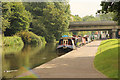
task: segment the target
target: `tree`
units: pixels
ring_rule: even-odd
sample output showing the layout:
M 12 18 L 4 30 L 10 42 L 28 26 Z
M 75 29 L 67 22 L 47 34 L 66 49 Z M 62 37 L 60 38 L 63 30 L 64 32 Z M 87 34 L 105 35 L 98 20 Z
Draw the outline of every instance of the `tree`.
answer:
M 81 17 L 78 16 L 80 15 L 74 15 L 76 16 L 72 15 L 71 17 L 73 18 L 73 21 L 82 21 Z
M 82 21 L 99 21 L 99 18 L 95 17 L 91 15 L 90 16 L 86 16 L 82 18 Z
M 27 10 L 29 10 L 33 16 L 33 20 L 31 26 L 31 31 L 32 31 L 38 35 L 43 36 L 46 38 L 47 42 L 51 42 L 55 39 L 59 40 L 58 39 L 62 36 L 62 34 L 68 30 L 69 23 L 70 17 L 69 19 L 70 11 L 69 4 L 66 2 L 62 3 L 64 2 L 43 2 L 45 3 L 41 2 L 38 2 L 34 3 L 24 3 L 25 6 Z M 29 8 L 27 7 L 30 6 Z
M 9 20 L 11 12 L 10 3 L 8 3 L 4 2 L 3 4 L 2 2 L 2 18 L 1 16 L 2 22 L 2 32 L 4 33 L 6 30 L 6 28 L 9 28 L 10 24 Z
M 101 21 L 113 21 L 114 15 L 114 13 L 110 12 L 106 14 L 99 14 L 100 16 L 99 17 Z
M 104 14 L 111 12 L 115 13 L 114 14 L 114 19 L 113 20 L 117 21 L 120 26 L 120 1 L 118 2 L 108 2 L 102 1 L 100 5 L 102 6 L 102 9 L 97 11 L 99 12 L 97 13 L 106 13 Z
M 3 19 L 3 31 L 6 36 L 10 36 L 15 34 L 15 33 L 20 31 L 23 30 L 29 30 L 29 24 L 31 20 L 31 15 L 27 10 L 26 12 L 25 8 L 21 2 L 10 2 L 12 3 L 6 2 L 8 3 L 3 3 L 2 5 Z
M 23 2 L 23 4 L 25 7 L 25 9 L 31 13 L 33 17 L 33 19 L 38 19 L 38 16 L 43 16 L 43 9 L 47 7 L 45 6 L 49 4 L 48 2 Z

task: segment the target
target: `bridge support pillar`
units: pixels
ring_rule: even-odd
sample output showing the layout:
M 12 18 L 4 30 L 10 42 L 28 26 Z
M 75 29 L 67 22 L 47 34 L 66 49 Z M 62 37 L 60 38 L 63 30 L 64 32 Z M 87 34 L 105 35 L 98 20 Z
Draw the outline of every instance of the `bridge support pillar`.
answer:
M 112 29 L 112 39 L 115 39 L 116 37 L 116 35 L 117 29 Z

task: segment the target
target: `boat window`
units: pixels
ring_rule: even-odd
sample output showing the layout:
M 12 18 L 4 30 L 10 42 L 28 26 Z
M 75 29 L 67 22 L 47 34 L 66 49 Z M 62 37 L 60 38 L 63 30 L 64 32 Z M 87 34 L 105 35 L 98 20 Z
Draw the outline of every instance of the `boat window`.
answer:
M 68 45 L 72 45 L 72 43 L 71 39 L 68 39 Z
M 68 41 L 66 41 L 66 44 L 68 44 Z
M 86 36 L 86 41 L 88 41 L 87 38 Z
M 65 45 L 65 40 L 64 43 Z
M 59 42 L 59 45 L 62 45 L 63 44 L 63 40 L 62 38 Z

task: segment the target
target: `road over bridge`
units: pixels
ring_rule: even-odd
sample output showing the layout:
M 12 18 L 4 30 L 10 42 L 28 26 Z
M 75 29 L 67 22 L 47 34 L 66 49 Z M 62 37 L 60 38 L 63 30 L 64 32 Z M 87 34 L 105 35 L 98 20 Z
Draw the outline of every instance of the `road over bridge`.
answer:
M 112 35 L 112 38 L 116 38 L 116 33 L 119 29 L 120 31 L 120 26 L 118 26 L 117 22 L 113 21 L 88 21 L 84 22 L 80 21 L 82 22 L 71 22 L 69 26 L 69 30 L 72 31 L 102 31 L 106 30 L 110 32 L 108 33 Z

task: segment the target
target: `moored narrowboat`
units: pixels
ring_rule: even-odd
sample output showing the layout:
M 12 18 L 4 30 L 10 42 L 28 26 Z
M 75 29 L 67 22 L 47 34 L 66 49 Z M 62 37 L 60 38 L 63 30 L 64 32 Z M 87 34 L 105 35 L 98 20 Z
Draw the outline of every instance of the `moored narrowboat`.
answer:
M 57 49 L 59 52 L 66 51 L 70 51 L 76 48 L 75 45 L 74 41 L 73 41 L 72 37 L 70 37 L 66 35 L 65 36 L 61 36 L 63 37 L 59 40 L 59 43 L 57 47 Z

